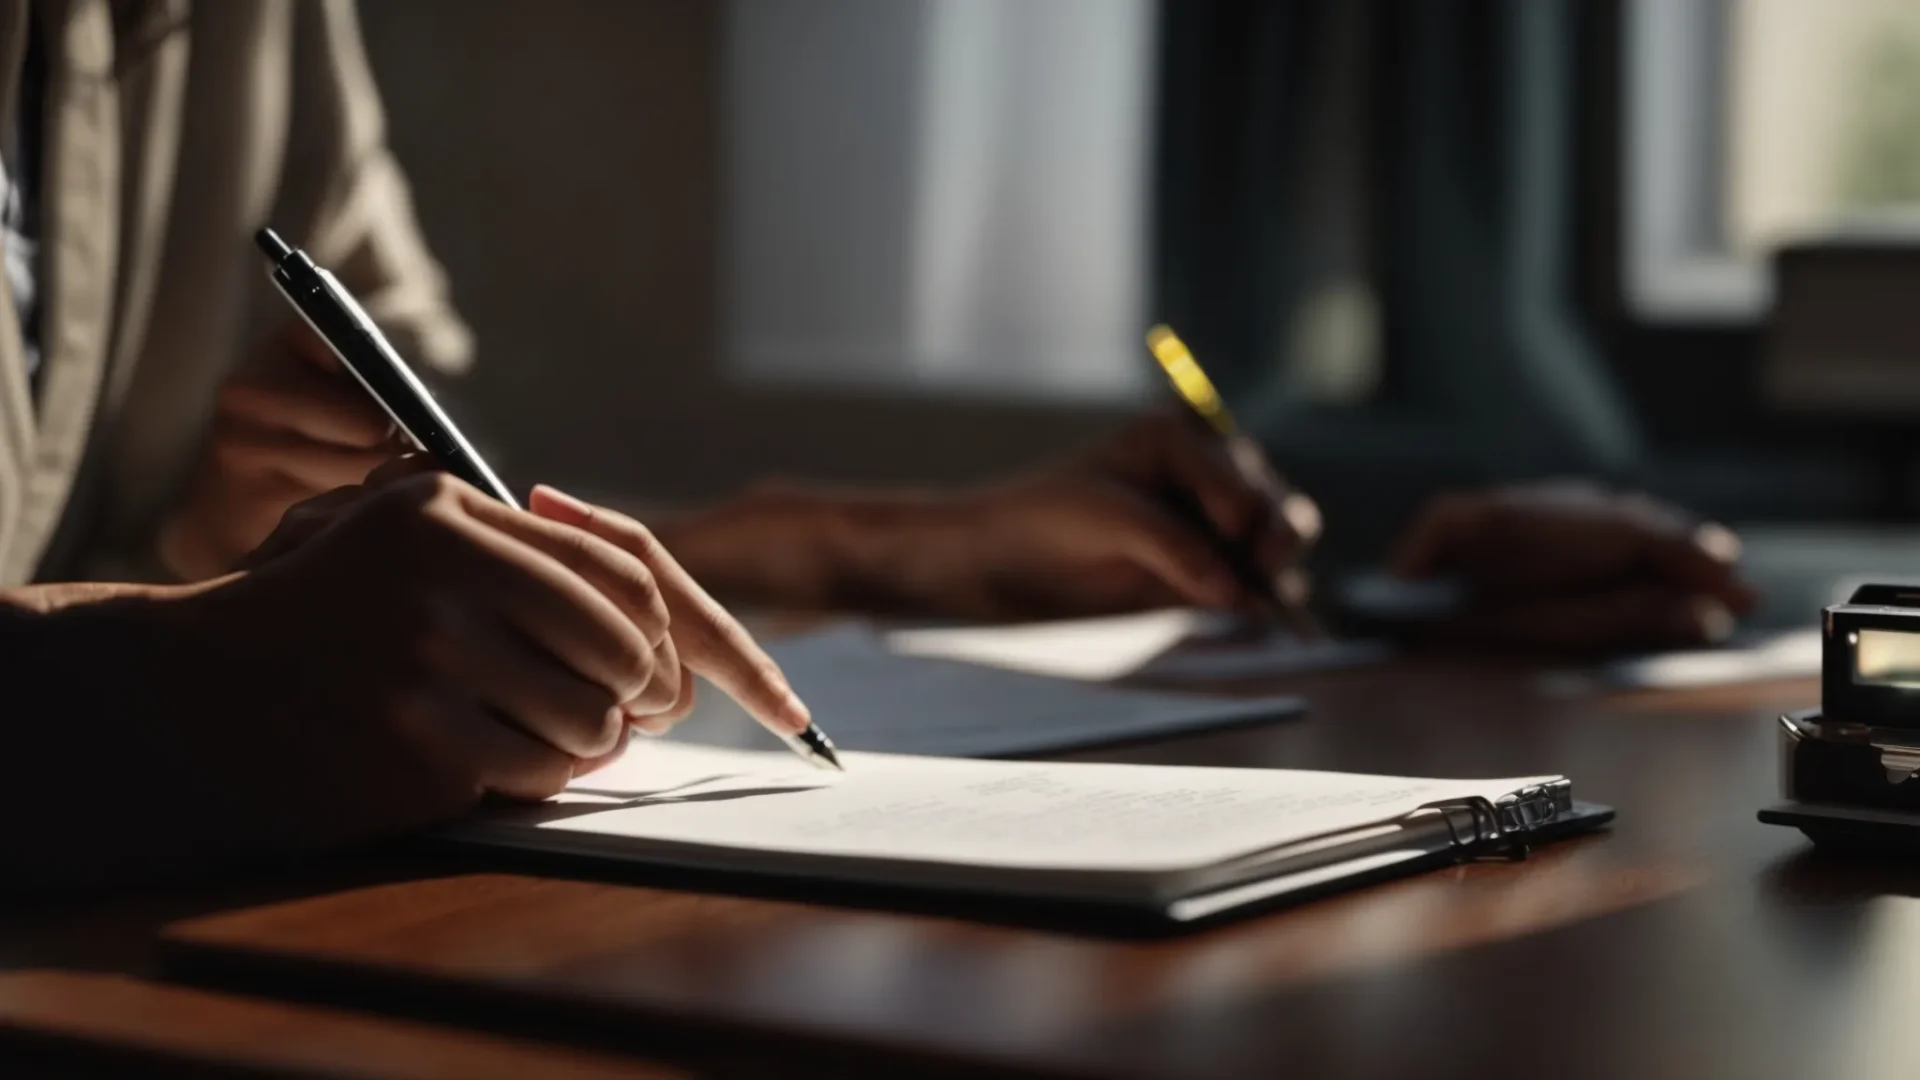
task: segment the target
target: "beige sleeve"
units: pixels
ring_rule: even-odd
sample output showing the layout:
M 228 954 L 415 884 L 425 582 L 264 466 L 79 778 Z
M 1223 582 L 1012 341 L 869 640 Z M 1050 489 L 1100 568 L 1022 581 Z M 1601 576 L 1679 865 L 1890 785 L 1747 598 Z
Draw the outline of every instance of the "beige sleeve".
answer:
M 404 356 L 440 374 L 459 374 L 471 364 L 472 337 L 450 302 L 445 276 L 421 235 L 406 177 L 387 145 L 384 109 L 367 59 L 353 0 L 320 0 L 295 5 L 291 115 L 280 190 L 271 220 L 285 224 L 292 241 L 330 269 L 355 293 Z

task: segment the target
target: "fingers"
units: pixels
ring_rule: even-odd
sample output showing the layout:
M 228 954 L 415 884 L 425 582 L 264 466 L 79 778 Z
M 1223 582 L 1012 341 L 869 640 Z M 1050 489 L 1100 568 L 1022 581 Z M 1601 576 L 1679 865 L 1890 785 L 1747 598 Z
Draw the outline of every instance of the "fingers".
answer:
M 223 422 L 211 447 L 219 466 L 233 476 L 277 475 L 295 482 L 303 492 L 323 491 L 360 483 L 392 456 L 384 450 L 371 450 L 318 441 L 287 429 L 230 421 Z
M 1252 553 L 1253 559 L 1269 580 L 1288 574 L 1318 540 L 1323 528 L 1323 518 L 1316 502 L 1302 492 L 1291 490 L 1272 468 L 1261 448 L 1252 440 L 1240 435 L 1222 445 L 1243 483 L 1243 491 L 1258 501 L 1251 528 L 1240 536 L 1241 543 Z
M 447 690 L 425 692 L 402 705 L 402 724 L 413 732 L 413 737 L 427 744 L 432 756 L 446 763 L 462 785 L 473 785 L 469 797 L 490 793 L 531 801 L 545 799 L 563 790 L 573 775 L 575 758 L 504 722 L 460 693 Z
M 461 687 L 472 699 L 545 743 L 574 757 L 592 758 L 611 752 L 625 735 L 626 717 L 619 702 L 602 686 L 589 682 L 497 625 L 475 616 L 464 604 L 443 597 L 431 613 L 433 631 L 427 638 L 425 662 L 447 685 Z
M 1230 539 L 1247 537 L 1273 517 L 1279 487 L 1250 441 L 1237 439 L 1234 445 L 1246 447 L 1235 454 L 1224 441 L 1200 431 L 1190 423 L 1171 422 L 1155 424 L 1151 429 L 1166 479 L 1176 488 L 1192 495 L 1219 536 Z
M 741 625 L 690 576 L 643 525 L 624 515 L 587 504 L 548 487 L 538 486 L 532 492 L 529 509 L 536 515 L 588 532 L 636 556 L 650 568 L 671 616 L 672 635 L 683 664 L 704 676 L 736 700 L 758 720 L 778 731 L 799 732 L 811 722 L 811 716 L 777 667 Z
M 1560 652 L 1610 652 L 1702 646 L 1725 640 L 1734 627 L 1733 614 L 1718 599 L 1653 585 L 1641 585 L 1581 595 L 1547 597 L 1469 613 L 1447 623 L 1441 633 L 1450 638 Z
M 678 648 L 672 636 L 666 636 L 657 644 L 654 676 L 642 691 L 622 704 L 625 719 L 637 721 L 651 717 L 666 715 L 682 697 L 683 688 L 688 686 L 694 681 L 686 672 L 678 654 Z
M 1541 593 L 1592 590 L 1615 584 L 1658 583 L 1678 592 L 1709 597 L 1737 614 L 1749 612 L 1759 595 L 1739 578 L 1735 564 L 1740 550 L 1737 537 L 1720 525 L 1700 523 L 1644 495 L 1614 496 L 1590 488 L 1560 485 L 1438 497 L 1430 503 L 1395 552 L 1389 568 L 1398 576 L 1413 578 L 1459 575 L 1479 593 L 1518 600 Z
M 672 614 L 653 570 L 636 554 L 588 530 L 520 511 L 488 499 L 469 508 L 473 516 L 550 556 L 580 576 L 620 609 L 651 645 L 659 645 L 668 635 Z
M 1181 419 L 1149 420 L 1144 438 L 1152 442 L 1163 479 L 1174 489 L 1192 497 L 1217 535 L 1248 550 L 1269 577 L 1283 573 L 1317 540 L 1323 524 L 1317 505 L 1306 495 L 1290 490 L 1272 468 L 1257 442 L 1242 435 L 1226 441 Z
M 1076 527 L 1087 531 L 1087 540 L 1101 549 L 1092 554 L 1126 559 L 1154 576 L 1179 595 L 1186 604 L 1228 610 L 1265 601 L 1266 597 L 1254 595 L 1241 583 L 1231 563 L 1210 538 L 1157 503 L 1126 488 L 1098 489 L 1078 507 L 1084 518 Z
M 1739 578 L 1735 564 L 1739 551 L 1738 538 L 1722 526 L 1701 522 L 1678 510 L 1643 495 L 1595 496 L 1583 504 L 1539 505 L 1518 500 L 1499 506 L 1484 527 L 1507 537 L 1506 543 L 1481 544 L 1484 556 L 1463 558 L 1471 573 L 1495 585 L 1503 579 L 1508 592 L 1523 593 L 1552 587 L 1564 591 L 1593 590 L 1605 585 L 1645 583 L 1710 598 L 1739 615 L 1755 607 L 1759 594 Z
M 698 680 L 692 677 L 690 672 L 682 680 L 679 694 L 673 703 L 665 710 L 657 715 L 672 723 L 677 723 L 691 715 L 697 703 L 697 694 Z
M 346 378 L 303 366 L 287 367 L 230 379 L 221 389 L 216 408 L 218 415 L 252 427 L 293 433 L 313 441 L 341 447 L 371 449 L 386 444 L 392 423 L 370 397 Z
M 1683 535 L 1648 538 L 1645 542 L 1644 557 L 1660 577 L 1675 587 L 1691 592 L 1712 597 L 1738 614 L 1749 614 L 1760 600 L 1758 592 L 1738 576 L 1735 567 L 1702 546 L 1692 533 Z
M 1682 589 L 1717 599 L 1737 614 L 1748 614 L 1758 602 L 1758 592 L 1739 578 L 1735 567 L 1742 549 L 1738 537 L 1726 527 L 1712 522 L 1698 522 L 1643 496 L 1629 496 L 1622 500 L 1634 520 L 1643 524 L 1639 534 L 1643 560 L 1665 580 Z
M 1528 594 L 1544 588 L 1564 589 L 1620 579 L 1640 562 L 1641 533 L 1656 526 L 1651 514 L 1631 512 L 1621 501 L 1584 485 L 1539 485 L 1460 495 L 1440 495 L 1429 502 L 1397 549 L 1392 565 L 1397 575 L 1410 578 L 1456 576 L 1467 578 L 1479 592 Z
M 642 697 L 650 700 L 636 699 L 625 706 L 626 714 L 633 727 L 650 736 L 663 736 L 692 712 L 698 681 L 684 663 L 676 660 L 676 668 L 681 671 L 677 691 L 669 700 L 661 701 L 659 697 L 650 693 Z M 670 636 L 662 645 L 669 649 L 677 649 Z
M 605 753 L 592 758 L 579 759 L 574 762 L 571 772 L 571 778 L 577 779 L 597 771 L 619 760 L 627 750 L 630 740 L 624 733 L 615 747 Z
M 535 516 L 487 499 L 469 508 L 474 517 L 529 545 L 572 571 L 620 610 L 653 650 L 651 675 L 638 692 L 620 702 L 632 717 L 652 716 L 672 707 L 680 697 L 684 678 L 677 644 L 669 634 L 672 614 L 649 566 L 627 550 L 591 532 Z
M 549 798 L 563 790 L 573 777 L 576 758 L 488 714 L 478 706 L 466 705 L 446 709 L 448 733 L 464 756 L 466 766 L 477 779 L 483 791 L 532 802 Z
M 451 574 L 455 587 L 485 596 L 509 625 L 552 654 L 559 662 L 609 691 L 617 703 L 627 701 L 644 690 L 655 674 L 656 658 L 653 644 L 618 606 L 560 561 L 485 522 L 482 510 L 500 505 L 464 484 L 441 481 L 435 489 L 466 512 L 441 514 L 442 522 L 459 542 L 441 545 L 434 558 Z M 389 489 L 407 495 L 405 483 Z

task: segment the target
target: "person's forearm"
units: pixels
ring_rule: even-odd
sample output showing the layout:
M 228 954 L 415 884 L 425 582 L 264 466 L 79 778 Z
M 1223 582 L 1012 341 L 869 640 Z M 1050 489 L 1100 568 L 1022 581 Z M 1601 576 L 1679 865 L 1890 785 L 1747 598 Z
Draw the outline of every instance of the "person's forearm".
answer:
M 657 536 L 698 581 L 726 603 L 750 607 L 809 610 L 894 611 L 927 609 L 933 595 L 940 540 L 956 531 L 945 526 L 965 510 L 954 497 L 909 491 L 847 491 L 784 483 L 763 485 L 723 503 L 653 526 Z
M 162 687 L 178 675 L 177 657 L 170 655 L 180 637 L 155 607 L 188 591 L 180 588 L 88 583 L 0 590 L 0 760 L 7 764 L 0 782 L 0 892 L 37 891 L 121 879 L 178 857 L 198 841 L 181 831 L 181 767 L 197 751 L 193 739 L 180 738 L 160 704 Z

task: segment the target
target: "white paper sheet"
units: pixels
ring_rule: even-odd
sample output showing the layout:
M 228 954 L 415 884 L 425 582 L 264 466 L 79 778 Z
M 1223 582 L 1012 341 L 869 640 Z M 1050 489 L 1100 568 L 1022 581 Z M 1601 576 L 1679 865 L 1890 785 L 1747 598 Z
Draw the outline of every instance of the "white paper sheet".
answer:
M 1445 780 L 1302 771 L 1077 763 L 975 761 L 872 754 L 846 754 L 847 774 L 823 774 L 786 755 L 642 742 L 612 767 L 581 779 L 553 805 L 532 809 L 539 829 L 736 849 L 996 867 L 1088 871 L 1163 871 L 1196 867 L 1327 832 L 1380 822 L 1435 800 L 1477 795 L 1493 799 L 1548 778 Z
M 886 647 L 900 655 L 955 660 L 1042 675 L 1085 680 L 1110 680 L 1129 676 L 1180 681 L 1254 679 L 1371 662 L 1385 658 L 1388 649 L 1378 642 L 1310 641 L 1283 630 L 1242 636 L 1232 616 L 1190 609 L 1166 609 L 1125 615 L 1019 624 L 905 629 L 886 633 Z

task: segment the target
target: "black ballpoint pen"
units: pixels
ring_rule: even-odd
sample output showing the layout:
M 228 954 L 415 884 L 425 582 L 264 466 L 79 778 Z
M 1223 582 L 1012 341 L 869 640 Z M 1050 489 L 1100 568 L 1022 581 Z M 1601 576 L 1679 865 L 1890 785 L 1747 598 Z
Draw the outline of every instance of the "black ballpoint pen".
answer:
M 254 239 L 272 263 L 271 280 L 357 381 L 413 444 L 430 454 L 442 468 L 511 507 L 520 508 L 520 503 L 479 455 L 348 291 L 330 272 L 314 263 L 306 253 L 289 245 L 270 228 L 259 229 Z M 799 733 L 775 732 L 798 755 L 817 767 L 844 771 L 830 740 L 812 723 Z
M 510 506 L 520 508 L 519 502 L 476 452 L 353 297 L 329 271 L 316 265 L 304 252 L 289 245 L 271 229 L 263 228 L 256 235 L 256 242 L 273 263 L 271 277 L 277 287 L 355 379 L 414 445 L 429 453 L 442 468 Z

